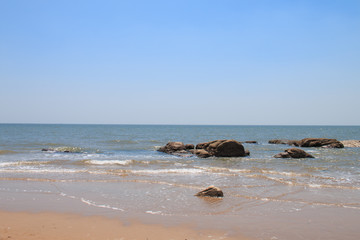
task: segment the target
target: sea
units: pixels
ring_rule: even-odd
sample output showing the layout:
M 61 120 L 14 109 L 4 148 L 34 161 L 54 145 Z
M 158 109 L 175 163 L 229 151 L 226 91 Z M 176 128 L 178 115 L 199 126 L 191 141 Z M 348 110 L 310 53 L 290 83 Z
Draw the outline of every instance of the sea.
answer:
M 230 235 L 241 234 L 253 239 L 360 239 L 360 148 L 331 149 L 327 148 L 302 148 L 316 158 L 300 159 L 280 159 L 272 157 L 291 146 L 268 144 L 269 140 L 274 139 L 333 138 L 340 140 L 360 139 L 360 126 L 225 126 L 193 125 L 99 125 L 45 124 L 0 124 L 0 210 L 13 211 L 52 211 L 80 213 L 86 215 L 98 214 L 127 220 L 136 219 L 151 223 L 159 223 L 167 225 L 190 224 L 198 228 L 223 230 Z M 204 159 L 191 155 L 178 156 L 157 152 L 158 148 L 172 141 L 179 141 L 185 144 L 195 144 L 219 139 L 234 139 L 238 141 L 256 141 L 256 144 L 244 143 L 244 148 L 250 151 L 250 156 L 235 158 L 212 157 Z M 201 198 L 193 195 L 211 185 L 221 188 L 224 193 L 224 198 Z

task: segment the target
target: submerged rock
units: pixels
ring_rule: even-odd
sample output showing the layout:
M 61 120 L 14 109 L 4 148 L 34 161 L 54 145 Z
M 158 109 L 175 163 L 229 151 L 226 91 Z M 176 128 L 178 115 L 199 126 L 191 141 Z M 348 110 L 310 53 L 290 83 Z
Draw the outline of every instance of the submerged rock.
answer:
M 344 141 L 340 141 L 344 146 L 345 147 L 360 147 L 360 140 L 342 140 Z
M 319 138 L 304 138 L 306 139 L 298 140 L 283 140 L 279 139 L 269 140 L 268 143 L 271 144 L 286 144 L 291 146 L 306 147 L 315 147 L 334 148 L 343 148 L 344 146 L 341 142 L 335 139 Z
M 243 143 L 252 144 L 257 144 L 257 141 L 246 141 Z
M 209 186 L 209 187 L 201 191 L 196 194 L 195 195 L 195 196 L 204 197 L 223 197 L 224 195 L 221 189 L 214 186 Z
M 193 150 L 189 150 L 194 154 L 195 154 L 199 157 L 202 158 L 206 158 L 211 157 L 211 154 L 204 149 L 197 149 Z
M 279 139 L 272 139 L 274 140 L 269 140 L 268 143 L 271 144 L 284 144 L 296 146 L 299 146 L 299 141 L 295 140 L 291 140 Z
M 292 148 L 290 149 L 286 149 L 285 152 L 280 153 L 274 156 L 274 158 L 313 158 L 315 157 L 308 153 L 300 149 L 296 148 Z

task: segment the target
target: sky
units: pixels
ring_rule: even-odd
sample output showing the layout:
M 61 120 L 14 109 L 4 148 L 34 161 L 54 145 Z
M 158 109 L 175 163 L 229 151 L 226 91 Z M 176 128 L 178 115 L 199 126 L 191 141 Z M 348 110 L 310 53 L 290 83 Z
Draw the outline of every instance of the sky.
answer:
M 170 124 L 271 125 L 360 125 L 360 1 L 340 0 L 249 1 L 235 0 L 163 0 L 81 1 L 1 0 L 0 5 L 0 123 Z

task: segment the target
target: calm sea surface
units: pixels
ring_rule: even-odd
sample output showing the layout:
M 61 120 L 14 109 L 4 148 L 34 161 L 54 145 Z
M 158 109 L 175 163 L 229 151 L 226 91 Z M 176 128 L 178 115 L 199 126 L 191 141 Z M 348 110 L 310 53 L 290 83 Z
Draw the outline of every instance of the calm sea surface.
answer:
M 297 140 L 308 137 L 335 138 L 339 140 L 360 139 L 360 127 L 316 126 L 174 126 L 120 125 L 47 125 L 25 124 L 0 124 L 0 205 L 2 210 L 29 210 L 40 211 L 47 210 L 91 212 L 100 212 L 105 215 L 138 216 L 151 218 L 170 223 L 176 219 L 175 223 L 192 222 L 201 227 L 215 227 L 232 233 L 241 232 L 256 239 L 360 239 L 360 148 L 327 149 L 323 148 L 304 148 L 316 159 L 274 159 L 274 155 L 291 147 L 284 145 L 267 144 L 269 139 L 293 139 Z M 243 144 L 251 153 L 249 157 L 239 158 L 214 158 L 200 159 L 194 156 L 180 157 L 157 152 L 156 149 L 170 141 L 180 141 L 195 144 L 218 139 L 234 139 L 240 141 L 255 140 L 258 144 Z M 212 200 L 194 197 L 194 194 L 210 185 L 215 185 L 223 189 L 225 198 Z

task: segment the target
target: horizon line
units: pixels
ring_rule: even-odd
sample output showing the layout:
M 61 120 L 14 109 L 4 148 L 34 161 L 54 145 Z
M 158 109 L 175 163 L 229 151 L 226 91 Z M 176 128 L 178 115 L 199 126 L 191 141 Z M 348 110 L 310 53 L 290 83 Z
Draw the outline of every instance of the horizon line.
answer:
M 355 127 L 360 126 L 360 123 L 359 125 L 349 124 L 177 124 L 171 123 L 173 124 L 165 123 L 27 123 L 23 122 L 11 123 L 7 123 L 3 122 L 5 123 L 0 123 L 0 124 L 9 125 L 13 124 L 16 125 L 16 124 L 21 125 L 120 125 L 147 126 L 338 126 L 342 126 L 346 127 L 347 126 L 351 127 L 351 126 Z

